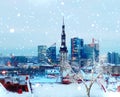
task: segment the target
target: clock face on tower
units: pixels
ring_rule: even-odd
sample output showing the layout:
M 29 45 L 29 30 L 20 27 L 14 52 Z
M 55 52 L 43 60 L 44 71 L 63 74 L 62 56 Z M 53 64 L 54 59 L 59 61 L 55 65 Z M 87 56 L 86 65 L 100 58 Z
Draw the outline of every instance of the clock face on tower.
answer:
M 65 47 L 63 46 L 62 44 L 61 48 Z

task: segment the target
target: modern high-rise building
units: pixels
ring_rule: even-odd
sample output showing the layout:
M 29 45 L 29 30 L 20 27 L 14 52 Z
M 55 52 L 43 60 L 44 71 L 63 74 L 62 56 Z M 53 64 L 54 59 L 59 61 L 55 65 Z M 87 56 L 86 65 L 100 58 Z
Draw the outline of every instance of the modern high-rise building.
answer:
M 65 31 L 64 18 L 63 20 L 62 30 L 61 39 L 61 46 L 59 51 L 60 53 L 60 60 L 61 64 L 65 62 L 67 59 L 67 54 L 68 52 L 66 44 L 66 36 Z
M 77 37 L 73 38 L 71 40 L 71 62 L 75 62 L 79 64 L 80 64 L 80 60 L 82 57 L 83 49 L 84 43 L 83 39 L 81 39 Z
M 95 61 L 96 62 L 100 61 L 99 60 L 99 43 L 95 43 L 93 44 L 85 44 L 83 50 L 83 58 L 90 60 L 93 62 Z
M 120 64 L 120 55 L 118 53 L 114 52 L 110 53 L 109 51 L 107 55 L 108 63 L 115 64 Z
M 56 63 L 56 43 L 55 43 L 47 49 L 47 58 L 48 62 L 52 63 Z
M 99 54 L 100 56 L 99 52 L 100 54 L 99 47 L 99 43 L 95 43 L 94 49 L 95 55 L 95 61 L 98 62 L 99 62 Z
M 38 48 L 38 62 L 46 61 L 46 54 L 47 46 L 45 45 L 39 45 Z
M 112 59 L 111 54 L 109 51 L 107 54 L 107 62 L 109 63 L 113 62 L 112 61 L 111 57 Z
M 84 55 L 83 53 L 83 58 L 93 60 L 93 54 L 94 48 L 89 45 L 91 44 L 85 44 L 83 49 Z

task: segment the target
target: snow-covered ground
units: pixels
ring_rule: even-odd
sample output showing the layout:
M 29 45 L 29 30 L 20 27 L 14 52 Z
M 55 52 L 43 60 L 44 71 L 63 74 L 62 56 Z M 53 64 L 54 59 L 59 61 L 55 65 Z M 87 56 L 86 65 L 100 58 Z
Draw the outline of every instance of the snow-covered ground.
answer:
M 51 80 L 51 83 L 42 83 L 38 81 L 40 80 L 33 79 L 36 80 L 32 85 L 33 91 L 32 95 L 31 93 L 23 93 L 21 94 L 9 92 L 3 87 L 2 86 L 1 84 L 0 87 L 0 97 L 11 97 L 9 96 L 14 97 L 69 97 L 67 96 L 72 97 L 87 97 L 86 93 L 86 89 L 82 83 L 80 84 L 74 83 L 67 85 L 62 84 L 58 83 L 55 83 L 53 82 L 57 80 L 53 79 L 48 79 Z M 120 93 L 114 92 L 104 92 L 104 91 L 100 84 L 96 83 L 95 82 L 91 90 L 91 97 L 120 97 Z M 46 80 L 45 78 L 44 80 Z
M 0 92 L 0 97 L 7 97 L 11 95 L 11 97 L 69 97 L 67 96 L 72 97 L 86 97 L 86 92 L 85 87 L 81 84 L 74 84 L 76 83 L 67 85 L 60 84 L 56 84 L 54 83 L 50 84 L 46 83 L 48 84 L 43 84 L 37 83 L 33 85 L 33 94 L 29 93 L 26 93 L 20 94 L 8 92 L 5 90 L 3 92 L 2 87 L 0 90 L 1 94 Z M 106 97 L 103 95 L 105 95 L 104 91 L 96 84 L 95 84 L 92 89 L 91 92 L 91 97 Z
M 33 89 L 34 95 L 34 97 L 69 97 L 67 96 L 72 97 L 86 97 L 86 89 L 83 84 L 80 84 L 74 83 L 72 84 L 67 85 L 61 84 L 38 84 L 34 85 Z M 96 82 L 93 86 L 92 90 L 91 91 L 91 97 L 105 97 L 105 93 L 104 92 L 99 86 Z

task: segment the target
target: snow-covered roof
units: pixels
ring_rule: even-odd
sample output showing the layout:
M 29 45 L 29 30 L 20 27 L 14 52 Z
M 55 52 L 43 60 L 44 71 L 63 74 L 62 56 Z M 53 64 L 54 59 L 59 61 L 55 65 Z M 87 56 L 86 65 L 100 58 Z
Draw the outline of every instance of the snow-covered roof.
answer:
M 7 91 L 1 83 L 0 84 L 0 94 L 1 94 L 5 95 L 7 92 Z M 2 97 L 1 95 L 0 97 Z

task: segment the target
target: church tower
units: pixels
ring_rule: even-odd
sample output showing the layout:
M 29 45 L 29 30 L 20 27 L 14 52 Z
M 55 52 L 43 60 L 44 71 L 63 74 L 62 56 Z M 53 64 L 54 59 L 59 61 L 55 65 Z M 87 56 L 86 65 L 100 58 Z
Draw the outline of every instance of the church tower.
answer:
M 67 54 L 68 52 L 66 44 L 66 36 L 65 31 L 64 18 L 63 19 L 62 31 L 61 36 L 61 45 L 59 53 L 60 51 L 60 58 L 61 66 L 66 60 L 67 62 Z

